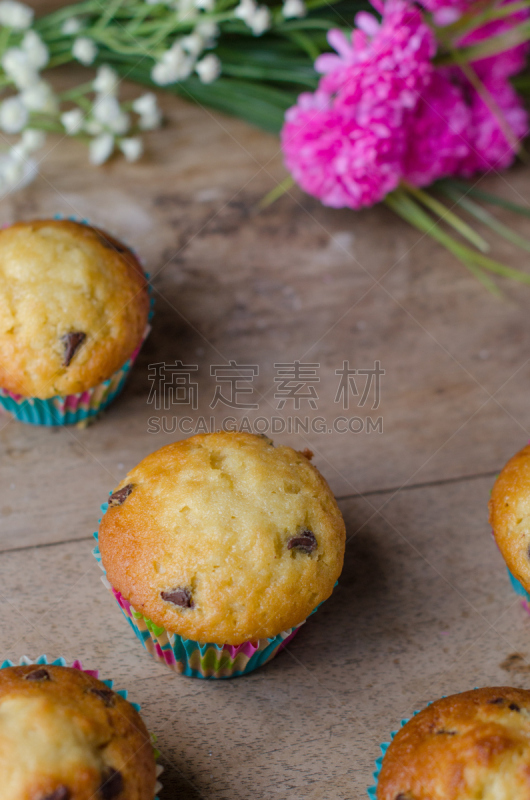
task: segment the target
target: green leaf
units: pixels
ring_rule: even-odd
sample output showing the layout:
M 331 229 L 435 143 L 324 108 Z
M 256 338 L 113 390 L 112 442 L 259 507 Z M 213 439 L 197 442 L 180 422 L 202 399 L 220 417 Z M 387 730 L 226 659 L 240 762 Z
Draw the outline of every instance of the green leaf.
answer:
M 434 185 L 439 186 L 445 185 L 459 189 L 468 195 L 484 201 L 492 205 L 495 205 L 515 212 L 522 215 L 530 217 L 530 208 L 514 203 L 496 195 L 476 188 L 456 179 L 451 178 Z
M 476 231 L 444 205 L 434 198 L 429 193 L 411 185 L 406 184 L 407 191 L 414 196 L 425 206 L 435 213 L 439 215 L 441 219 L 452 227 L 472 244 L 483 252 L 488 252 L 490 248 L 489 244 Z
M 442 187 L 439 189 L 443 192 L 471 215 L 510 242 L 524 250 L 530 252 L 530 240 L 523 237 L 518 234 L 499 220 L 487 210 L 469 198 L 461 195 L 459 191 L 454 190 L 449 187 Z

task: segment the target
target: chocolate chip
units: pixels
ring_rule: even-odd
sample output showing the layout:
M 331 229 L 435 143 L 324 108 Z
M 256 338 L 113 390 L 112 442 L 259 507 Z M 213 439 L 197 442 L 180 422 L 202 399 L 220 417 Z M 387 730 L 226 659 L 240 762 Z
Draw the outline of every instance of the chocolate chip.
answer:
M 43 668 L 28 672 L 24 677 L 25 680 L 34 680 L 38 681 L 43 680 L 50 680 L 50 676 L 47 670 Z
M 112 800 L 122 793 L 124 786 L 124 781 L 121 773 L 110 766 L 105 771 L 102 776 L 102 781 L 99 788 L 99 792 L 103 800 Z
M 193 608 L 194 606 L 191 591 L 187 588 L 178 587 L 159 593 L 162 599 L 175 605 L 184 608 Z
M 317 541 L 315 536 L 309 529 L 304 529 L 302 532 L 292 537 L 288 541 L 287 546 L 287 550 L 296 549 L 309 554 L 317 548 Z
M 513 711 L 519 712 L 520 711 L 520 707 L 515 703 L 513 703 L 513 702 L 509 704 L 508 708 Z
M 488 704 L 494 704 L 498 705 L 503 704 L 505 700 L 501 697 L 497 697 L 488 701 Z
M 308 448 L 306 448 L 300 451 L 299 451 L 307 460 L 311 461 L 314 455 L 313 451 L 312 451 Z
M 86 338 L 86 334 L 83 332 L 71 332 L 62 336 L 61 340 L 64 346 L 63 366 L 68 367 L 77 351 Z
M 42 797 L 41 800 L 70 800 L 71 796 L 70 790 L 65 786 L 61 785 L 53 792 Z
M 110 507 L 115 507 L 121 505 L 128 497 L 132 492 L 135 484 L 127 484 L 127 485 L 118 490 L 111 495 L 110 495 L 108 503 Z
M 456 731 L 447 730 L 443 729 L 436 731 L 437 736 L 438 735 L 448 735 L 453 736 L 451 735 L 456 735 Z
M 102 245 L 108 249 L 112 249 L 119 253 L 124 253 L 127 249 L 115 240 L 106 237 L 102 235 L 97 235 Z
M 115 695 L 113 691 L 109 689 L 89 688 L 88 692 L 95 695 L 101 699 L 106 707 L 114 707 L 115 703 Z

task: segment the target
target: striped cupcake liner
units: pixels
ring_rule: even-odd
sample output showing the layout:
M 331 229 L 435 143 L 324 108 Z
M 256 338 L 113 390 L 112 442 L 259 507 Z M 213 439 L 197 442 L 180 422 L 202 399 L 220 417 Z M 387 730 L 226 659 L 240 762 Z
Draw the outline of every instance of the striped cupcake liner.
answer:
M 101 383 L 83 392 L 64 396 L 57 396 L 47 399 L 28 397 L 14 393 L 4 388 L 0 388 L 0 408 L 11 414 L 14 418 L 23 423 L 50 427 L 72 425 L 84 428 L 92 421 L 117 398 L 123 389 L 130 371 L 144 342 L 151 331 L 151 327 L 148 323 L 138 346 L 123 366 L 110 377 Z M 153 316 L 154 298 L 149 280 L 150 276 L 142 265 L 147 282 L 150 301 L 149 322 Z M 90 226 L 89 220 L 68 216 L 69 220 Z M 129 247 L 141 263 L 141 259 L 133 249 Z M 59 215 L 55 215 L 54 219 L 64 219 Z
M 98 533 L 95 532 L 96 545 L 93 550 L 93 554 L 103 572 L 102 581 L 106 588 L 110 591 L 134 633 L 144 648 L 154 659 L 180 674 L 190 677 L 205 679 L 225 679 L 243 676 L 264 665 L 285 648 L 306 621 L 274 637 L 261 639 L 254 642 L 246 642 L 240 645 L 221 645 L 214 643 L 202 643 L 168 632 L 165 628 L 158 626 L 135 609 L 124 596 L 108 582 L 102 561 L 98 541 Z M 108 509 L 108 503 L 101 506 L 103 513 Z M 321 604 L 313 610 L 312 615 L 317 611 Z
M 35 659 L 31 659 L 27 656 L 23 656 L 19 659 L 18 664 L 8 659 L 3 661 L 0 665 L 0 669 L 16 666 L 35 665 L 43 665 L 68 667 L 66 659 L 62 657 L 57 658 L 51 661 L 44 654 Z M 99 680 L 109 688 L 124 699 L 127 700 L 128 696 L 127 690 L 119 690 L 113 689 L 114 681 L 106 679 L 104 680 L 99 678 L 99 672 L 96 670 L 85 669 L 79 660 L 76 660 L 70 665 L 72 669 L 79 670 Z M 158 779 L 163 771 L 163 767 L 157 763 L 156 771 L 157 781 L 155 785 L 155 795 L 154 800 L 160 800 L 157 793 L 162 789 L 162 785 Z M 160 754 L 156 748 L 156 736 L 151 733 L 150 735 L 156 759 Z M 131 706 L 140 714 L 141 707 L 139 704 L 128 700 Z
M 377 800 L 377 787 L 383 761 L 387 751 L 391 743 L 399 731 L 397 730 L 390 733 L 390 741 L 380 744 L 381 755 L 376 759 L 375 764 L 376 769 L 373 773 L 374 785 L 367 789 L 368 797 L 372 800 Z M 409 722 L 409 719 L 402 719 L 400 725 L 400 729 Z M 413 716 L 417 715 L 420 711 L 414 711 Z

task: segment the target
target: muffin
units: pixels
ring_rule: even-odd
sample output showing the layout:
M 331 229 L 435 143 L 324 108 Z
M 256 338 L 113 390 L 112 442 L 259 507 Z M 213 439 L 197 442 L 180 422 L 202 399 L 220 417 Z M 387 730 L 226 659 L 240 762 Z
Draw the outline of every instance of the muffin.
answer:
M 54 423 L 43 419 L 31 418 L 30 406 L 55 411 L 56 424 L 79 420 L 63 419 L 62 410 L 72 411 L 75 405 L 84 404 L 84 416 L 91 416 L 110 402 L 122 385 L 124 377 L 146 334 L 150 306 L 146 278 L 138 259 L 127 247 L 97 228 L 69 220 L 38 220 L 18 223 L 0 231 L 0 396 L 6 408 L 24 421 Z
M 99 547 L 102 566 L 119 602 L 150 652 L 177 670 L 206 677 L 227 677 L 263 664 L 331 593 L 342 569 L 345 543 L 345 526 L 337 504 L 326 482 L 306 456 L 286 446 L 275 447 L 267 437 L 242 433 L 203 434 L 168 445 L 145 458 L 114 490 L 99 529 Z M 217 661 L 227 661 L 220 674 L 208 665 Z M 182 652 L 188 641 L 194 667 L 187 671 L 190 654 Z M 197 646 L 203 646 L 204 659 L 198 655 Z M 232 660 L 241 655 L 234 669 Z M 217 648 L 217 657 L 208 651 Z
M 154 754 L 149 735 L 139 714 L 120 693 L 115 693 L 108 685 L 80 669 L 57 665 L 37 663 L 0 669 L 0 773 L 2 777 L 2 800 L 153 800 L 156 786 L 156 767 Z
M 394 737 L 384 756 L 375 789 L 369 793 L 378 800 L 514 800 L 527 800 L 530 796 L 530 691 L 506 687 L 476 689 L 437 700 L 407 722 Z
M 490 523 L 492 527 L 495 539 L 511 575 L 519 584 L 512 582 L 517 590 L 526 594 L 530 591 L 530 445 L 524 448 L 511 459 L 507 463 L 497 478 L 492 491 L 489 503 Z

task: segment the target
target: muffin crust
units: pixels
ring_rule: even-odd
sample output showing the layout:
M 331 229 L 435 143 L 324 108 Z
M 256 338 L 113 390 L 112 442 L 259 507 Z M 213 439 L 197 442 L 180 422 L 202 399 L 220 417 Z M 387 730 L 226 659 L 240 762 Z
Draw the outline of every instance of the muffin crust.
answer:
M 504 687 L 496 687 L 473 690 L 438 700 L 413 717 L 395 736 L 384 758 L 377 788 L 377 800 L 527 800 L 530 796 L 530 691 Z
M 304 455 L 288 447 L 276 447 L 264 437 L 240 433 L 220 433 L 200 435 L 169 445 L 145 458 L 116 488 L 100 527 L 99 546 L 109 582 L 139 611 L 165 630 L 202 643 L 237 644 L 274 636 L 303 622 L 318 604 L 329 597 L 342 568 L 345 543 L 344 521 L 326 481 Z
M 139 262 L 132 252 L 103 231 L 75 222 L 63 220 L 41 220 L 19 223 L 0 231 L 0 387 L 21 395 L 45 399 L 84 391 L 107 379 L 123 365 L 140 343 L 146 327 L 149 307 L 146 280 Z
M 30 665 L 0 669 L 0 774 L 2 778 L 1 800 L 153 800 L 156 780 L 153 749 L 143 721 L 130 704 L 100 681 L 80 670 L 51 665 Z
M 530 446 L 526 446 L 511 459 L 507 463 L 499 475 L 493 488 L 489 503 L 490 521 L 496 541 L 510 571 L 519 580 L 526 590 L 530 592 Z

